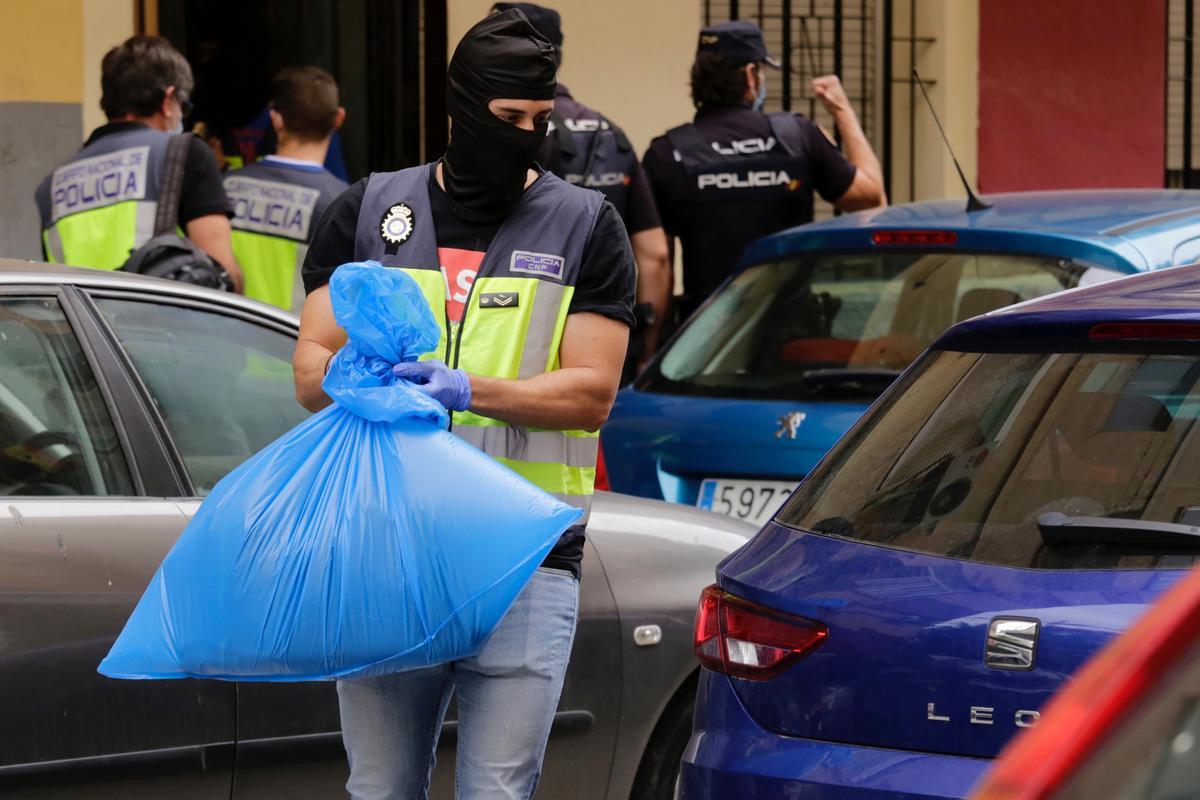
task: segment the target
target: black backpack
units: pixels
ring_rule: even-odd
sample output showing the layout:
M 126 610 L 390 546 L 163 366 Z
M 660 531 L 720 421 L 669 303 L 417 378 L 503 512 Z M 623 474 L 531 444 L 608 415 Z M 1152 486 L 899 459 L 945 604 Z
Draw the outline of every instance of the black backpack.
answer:
M 225 269 L 191 241 L 177 232 L 179 199 L 181 195 L 184 170 L 191 134 L 174 135 L 168 143 L 163 168 L 163 178 L 158 203 L 153 237 L 133 251 L 121 269 L 126 272 L 168 279 L 204 287 L 232 291 L 234 286 Z

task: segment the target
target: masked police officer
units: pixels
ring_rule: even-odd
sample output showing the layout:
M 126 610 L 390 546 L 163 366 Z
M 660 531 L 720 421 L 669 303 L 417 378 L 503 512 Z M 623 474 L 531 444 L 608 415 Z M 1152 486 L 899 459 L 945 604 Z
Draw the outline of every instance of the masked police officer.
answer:
M 294 360 L 298 399 L 313 411 L 329 403 L 320 386 L 328 361 L 346 338 L 334 319 L 326 283 L 343 262 L 373 259 L 411 275 L 444 326 L 436 359 L 395 365 L 394 373 L 411 381 L 451 411 L 451 431 L 569 504 L 588 510 L 592 496 L 599 429 L 615 398 L 632 316 L 635 269 L 627 235 L 618 213 L 600 193 L 579 188 L 535 167 L 553 105 L 557 64 L 553 47 L 516 8 L 487 17 L 465 34 L 449 63 L 447 105 L 452 124 L 450 141 L 440 162 L 388 173 L 375 173 L 336 199 L 320 222 L 303 269 L 308 291 Z M 457 785 L 460 798 L 532 797 L 574 638 L 584 531 L 581 523 L 565 533 L 477 656 L 428 669 L 338 683 L 342 728 L 351 767 L 348 789 L 354 798 L 424 798 L 442 719 L 452 693 L 459 694 Z M 444 489 L 471 503 L 470 475 Z
M 603 115 L 576 100 L 561 80 L 556 86 L 554 111 L 551 115 L 547 136 L 537 160 L 540 164 L 568 182 L 601 191 L 622 217 L 629 234 L 638 270 L 636 336 L 630 347 L 631 360 L 625 372 L 625 379 L 631 378 L 637 364 L 644 363 L 657 349 L 661 327 L 668 311 L 673 285 L 667 242 L 650 188 L 635 152 L 624 132 Z M 561 69 L 563 36 L 560 14 L 555 10 L 531 3 L 495 3 L 492 10 L 522 9 L 533 25 L 553 44 Z
M 668 236 L 681 239 L 685 298 L 680 301 L 684 315 L 701 302 L 731 273 L 748 244 L 760 237 L 813 219 L 813 190 L 842 210 L 857 210 L 886 204 L 881 168 L 836 75 L 814 79 L 812 88 L 834 118 L 847 154 L 843 156 L 816 124 L 801 115 L 789 113 L 765 114 L 761 111 L 767 92 L 765 67 L 779 65 L 768 56 L 760 29 L 749 21 L 731 21 L 703 28 L 691 74 L 692 99 L 697 111 L 694 122 L 674 128 L 652 142 L 643 160 Z
M 305 296 L 299 274 L 313 229 L 326 208 L 348 185 L 323 167 L 332 135 L 343 123 L 346 111 L 339 105 L 338 87 L 327 71 L 314 67 L 288 67 L 273 78 L 270 117 L 278 142 L 276 153 L 226 175 L 224 186 L 234 205 L 232 248 L 245 274 L 245 295 L 287 309 L 300 310 Z
M 189 108 L 193 79 L 188 62 L 163 38 L 136 35 L 108 52 L 102 62 L 102 106 L 109 123 L 95 130 L 79 152 L 45 179 L 35 193 L 41 219 L 44 255 L 49 262 L 113 270 L 120 268 L 134 251 L 153 236 L 167 145 L 172 133 L 179 133 Z M 230 207 L 213 155 L 203 141 L 193 136 L 187 150 L 177 219 L 191 241 L 225 268 L 239 291 L 243 277 L 231 249 Z

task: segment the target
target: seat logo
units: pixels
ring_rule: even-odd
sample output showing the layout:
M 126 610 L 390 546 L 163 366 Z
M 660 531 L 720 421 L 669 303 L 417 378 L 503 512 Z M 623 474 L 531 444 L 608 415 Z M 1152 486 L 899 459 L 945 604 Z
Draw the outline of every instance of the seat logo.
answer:
M 990 621 L 985 650 L 985 666 L 994 669 L 1019 671 L 1032 669 L 1035 665 L 1037 643 L 1040 625 L 1039 621 L 1035 619 L 1006 617 L 997 617 Z
M 796 411 L 785 414 L 781 416 L 777 420 L 779 427 L 775 434 L 775 438 L 780 439 L 786 437 L 793 440 L 796 438 L 800 426 L 806 418 L 807 415 L 803 412 Z

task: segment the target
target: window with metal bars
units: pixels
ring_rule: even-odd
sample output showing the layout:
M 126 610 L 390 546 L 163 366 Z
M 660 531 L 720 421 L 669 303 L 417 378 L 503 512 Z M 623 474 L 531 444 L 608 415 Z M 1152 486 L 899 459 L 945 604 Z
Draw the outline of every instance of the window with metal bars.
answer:
M 1166 41 L 1166 79 L 1165 166 L 1164 185 L 1170 188 L 1200 188 L 1200 146 L 1196 116 L 1200 98 L 1196 77 L 1196 0 L 1168 0 Z
M 769 72 L 766 111 L 790 110 L 804 114 L 818 123 L 831 135 L 837 136 L 833 120 L 809 87 L 814 77 L 833 73 L 839 75 L 848 98 L 856 110 L 869 141 L 878 141 L 875 102 L 877 78 L 876 34 L 876 0 L 700 0 L 704 25 L 735 19 L 751 20 L 762 28 L 768 52 L 782 63 L 780 75 Z M 830 205 L 816 197 L 815 219 L 827 218 L 833 213 Z

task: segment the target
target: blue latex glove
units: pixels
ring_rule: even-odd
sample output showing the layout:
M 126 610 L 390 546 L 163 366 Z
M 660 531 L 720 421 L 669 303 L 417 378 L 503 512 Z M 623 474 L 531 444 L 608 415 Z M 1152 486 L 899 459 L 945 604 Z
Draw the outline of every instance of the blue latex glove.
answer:
M 471 400 L 471 385 L 466 372 L 460 369 L 452 369 L 439 359 L 415 362 L 403 362 L 394 365 L 392 370 L 395 375 L 410 382 L 420 391 L 441 403 L 448 411 L 464 411 L 469 408 Z

